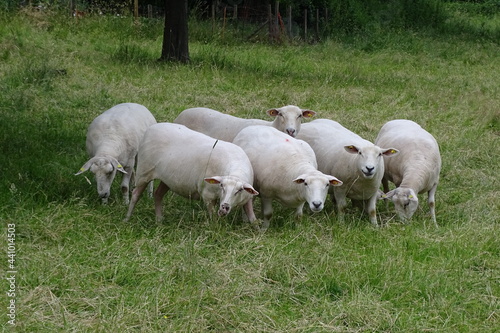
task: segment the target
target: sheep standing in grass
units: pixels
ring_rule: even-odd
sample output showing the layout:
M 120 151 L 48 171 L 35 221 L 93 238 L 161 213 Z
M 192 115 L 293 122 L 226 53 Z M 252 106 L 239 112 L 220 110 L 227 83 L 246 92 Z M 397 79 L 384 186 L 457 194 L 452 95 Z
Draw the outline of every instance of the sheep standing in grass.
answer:
M 145 134 L 139 148 L 136 181 L 136 187 L 133 192 L 126 219 L 130 218 L 135 206 L 147 184 L 154 179 L 159 179 L 160 183 L 154 194 L 156 216 L 158 221 L 162 221 L 162 199 L 168 190 L 187 198 L 196 199 L 202 199 L 206 204 L 211 216 L 215 205 L 219 201 L 218 216 L 225 216 L 234 208 L 242 205 L 249 221 L 253 222 L 255 218 L 251 198 L 259 193 L 252 186 L 254 174 L 249 159 L 241 148 L 231 143 L 215 139 L 198 132 L 191 130 L 181 124 L 159 123 L 150 127 Z
M 234 138 L 243 128 L 253 125 L 260 125 L 271 126 L 294 137 L 295 137 L 300 130 L 302 119 L 313 117 L 316 113 L 310 110 L 304 110 L 292 105 L 279 108 L 267 110 L 268 115 L 275 118 L 273 122 L 257 119 L 245 119 L 236 117 L 207 108 L 192 108 L 182 111 L 174 121 L 176 123 L 183 124 L 189 128 L 221 140 L 232 142 Z
M 384 162 L 382 156 L 391 157 L 399 152 L 393 148 L 381 148 L 366 140 L 334 121 L 326 119 L 318 119 L 303 126 L 298 138 L 308 142 L 316 154 L 319 170 L 325 173 L 334 175 L 343 181 L 343 185 L 332 189 L 338 212 L 340 221 L 344 220 L 344 211 L 347 204 L 346 198 L 350 198 L 356 205 L 362 205 L 364 210 L 368 212 L 371 223 L 377 227 L 376 205 L 379 189 L 384 172 Z
M 115 177 L 117 170 L 123 174 L 121 188 L 125 204 L 129 204 L 129 183 L 134 171 L 135 160 L 140 141 L 148 127 L 156 123 L 155 118 L 146 107 L 133 103 L 124 103 L 115 106 L 104 112 L 93 120 L 88 128 L 86 140 L 86 147 L 90 158 L 81 168 L 76 174 L 77 175 L 89 170 L 95 175 L 98 193 L 104 204 L 107 203 L 110 192 L 111 185 Z
M 343 183 L 336 178 L 318 171 L 315 154 L 309 145 L 305 142 L 294 138 L 270 126 L 250 126 L 243 129 L 235 138 L 233 142 L 244 149 L 250 160 L 255 174 L 255 187 L 260 192 L 262 213 L 264 220 L 262 230 L 268 228 L 272 214 L 272 200 L 275 199 L 287 207 L 296 208 L 296 216 L 302 216 L 302 210 L 306 200 L 312 212 L 318 212 L 323 209 L 326 196 L 330 185 L 337 186 Z
M 437 226 L 435 214 L 435 195 L 439 180 L 441 165 L 441 158 L 438 143 L 432 135 L 415 122 L 408 120 L 392 120 L 382 126 L 375 143 L 379 145 L 395 147 L 401 151 L 399 155 L 390 159 L 384 159 L 385 165 L 385 173 L 382 181 L 386 198 L 394 202 L 396 211 L 401 220 L 409 220 L 415 212 L 418 206 L 418 199 L 417 194 L 428 192 L 428 202 L 433 223 Z M 396 189 L 389 191 L 388 180 L 396 185 Z

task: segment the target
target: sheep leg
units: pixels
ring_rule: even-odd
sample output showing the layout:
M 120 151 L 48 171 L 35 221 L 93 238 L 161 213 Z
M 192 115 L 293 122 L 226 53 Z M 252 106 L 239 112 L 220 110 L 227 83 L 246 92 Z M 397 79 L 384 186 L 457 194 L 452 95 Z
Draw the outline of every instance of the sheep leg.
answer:
M 122 174 L 121 190 L 122 192 L 123 198 L 125 205 L 129 205 L 129 186 L 131 179 L 132 175 L 134 171 L 133 167 L 127 166 L 123 169 L 127 172 Z
M 384 193 L 388 193 L 389 191 L 389 185 L 388 180 L 384 177 L 383 176 L 382 181 L 383 189 Z
M 244 216 L 244 220 L 246 216 L 246 220 L 251 223 L 255 221 L 256 219 L 256 217 L 253 208 L 253 199 L 249 199 L 247 203 L 244 204 L 243 208 Z
M 161 222 L 163 220 L 162 211 L 162 200 L 165 194 L 168 192 L 169 188 L 164 182 L 160 182 L 160 183 L 155 192 L 154 193 L 155 213 L 157 222 Z M 147 185 L 146 183 L 143 187 L 143 192 Z
M 206 203 L 207 210 L 209 214 L 209 218 L 212 219 L 214 215 L 214 207 L 215 207 L 217 203 L 216 200 L 207 200 Z
M 437 188 L 437 184 L 433 184 L 435 185 L 429 190 L 428 195 L 428 203 L 432 220 L 433 220 L 435 226 L 438 227 L 435 214 L 435 195 Z
M 370 222 L 371 222 L 373 226 L 378 227 L 376 212 L 376 207 L 377 195 L 373 195 L 369 200 L 365 201 L 365 205 L 368 213 L 369 214 Z
M 264 220 L 263 224 L 261 228 L 262 230 L 266 230 L 269 227 L 273 212 L 272 203 L 272 199 L 270 198 L 261 198 L 261 209 Z
M 384 177 L 382 179 L 383 192 L 384 194 L 388 193 L 390 189 L 389 188 L 389 184 L 388 180 Z M 388 210 L 389 206 L 388 200 L 384 200 L 385 202 L 385 206 L 386 210 Z M 380 200 L 381 199 L 385 199 L 381 194 Z
M 296 214 L 297 219 L 298 219 L 302 218 L 303 214 L 303 207 L 305 203 L 303 203 L 299 205 L 296 209 L 295 216 Z
M 337 191 L 334 191 L 334 201 L 336 202 L 338 218 L 339 223 L 344 223 L 344 214 L 347 203 L 345 193 Z
M 154 197 L 153 196 L 154 182 L 155 181 L 150 181 L 148 184 L 147 191 L 149 199 L 150 198 Z
M 128 221 L 133 212 L 134 209 L 137 202 L 145 189 L 147 184 L 143 184 L 139 186 L 138 186 L 133 190 L 132 194 L 132 198 L 129 204 L 129 206 L 128 211 L 126 216 L 125 221 Z

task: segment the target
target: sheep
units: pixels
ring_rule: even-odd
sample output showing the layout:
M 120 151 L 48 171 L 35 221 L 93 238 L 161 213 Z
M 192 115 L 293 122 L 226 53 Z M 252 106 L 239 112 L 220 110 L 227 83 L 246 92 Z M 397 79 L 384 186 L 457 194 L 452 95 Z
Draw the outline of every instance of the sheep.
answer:
M 150 127 L 145 134 L 139 148 L 137 166 L 135 187 L 125 220 L 129 219 L 147 183 L 158 178 L 160 182 L 154 194 L 155 209 L 157 221 L 162 221 L 162 200 L 167 191 L 171 190 L 178 195 L 197 200 L 201 198 L 206 205 L 211 217 L 216 203 L 219 200 L 218 216 L 226 216 L 235 207 L 243 206 L 248 222 L 256 221 L 251 198 L 259 193 L 252 186 L 254 176 L 250 161 L 241 148 L 231 143 L 215 139 L 179 124 L 167 123 L 159 123 Z
M 316 155 L 318 163 L 318 169 L 322 172 L 334 175 L 343 181 L 343 185 L 331 189 L 337 208 L 339 221 L 344 221 L 344 212 L 347 205 L 346 198 L 350 198 L 354 205 L 361 205 L 368 213 L 371 224 L 377 227 L 376 204 L 382 177 L 384 173 L 384 164 L 382 156 L 395 156 L 399 150 L 392 148 L 382 148 L 352 132 L 335 121 L 327 119 L 319 119 L 303 125 L 298 137 L 310 144 Z
M 245 127 L 253 125 L 261 125 L 272 126 L 288 134 L 294 138 L 300 130 L 302 118 L 309 118 L 315 116 L 316 112 L 309 110 L 304 110 L 292 105 L 288 105 L 280 108 L 271 109 L 267 111 L 268 115 L 275 118 L 273 122 L 257 119 L 245 119 L 236 117 L 207 108 L 192 108 L 182 111 L 174 121 L 174 123 L 182 124 L 192 129 L 221 140 L 232 142 L 235 136 Z
M 338 186 L 343 183 L 335 177 L 321 173 L 317 169 L 316 157 L 310 146 L 305 142 L 294 138 L 272 127 L 256 125 L 243 128 L 232 142 L 243 148 L 250 160 L 255 174 L 254 187 L 260 192 L 263 221 L 262 230 L 266 230 L 269 226 L 273 211 L 272 204 L 273 198 L 288 207 L 295 208 L 297 217 L 302 217 L 303 207 L 306 201 L 313 212 L 318 212 L 323 209 L 329 186 Z
M 384 198 L 390 199 L 395 205 L 396 212 L 402 221 L 409 221 L 418 207 L 418 194 L 428 192 L 428 203 L 432 220 L 437 227 L 435 212 L 435 195 L 439 181 L 439 177 L 441 166 L 441 160 L 439 146 L 435 138 L 418 124 L 409 120 L 398 119 L 390 121 L 384 124 L 377 137 L 375 143 L 379 145 L 389 145 L 399 149 L 400 155 L 390 159 L 384 159 L 385 167 L 385 173 L 382 181 L 385 194 Z M 397 188 L 389 191 L 388 181 L 394 183 Z
M 88 129 L 86 139 L 86 146 L 87 152 L 90 158 L 80 169 L 75 175 L 78 175 L 90 169 L 95 176 L 98 194 L 101 199 L 103 204 L 107 203 L 109 198 L 111 185 L 115 177 L 117 170 L 123 174 L 121 188 L 125 205 L 129 203 L 129 186 L 130 180 L 134 172 L 135 161 L 140 141 L 148 127 L 156 123 L 155 117 L 151 113 L 145 106 L 133 103 L 119 104 L 104 112 L 93 120 Z

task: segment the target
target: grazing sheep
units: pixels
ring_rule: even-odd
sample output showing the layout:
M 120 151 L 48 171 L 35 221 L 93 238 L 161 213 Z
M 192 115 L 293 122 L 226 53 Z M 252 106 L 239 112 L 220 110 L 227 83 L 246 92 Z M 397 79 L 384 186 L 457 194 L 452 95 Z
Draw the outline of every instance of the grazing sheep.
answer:
M 154 194 L 156 216 L 158 221 L 162 221 L 162 200 L 167 191 L 171 190 L 181 196 L 193 199 L 202 199 L 206 204 L 211 216 L 215 205 L 219 201 L 218 216 L 225 216 L 234 208 L 243 205 L 248 220 L 252 223 L 255 219 L 251 198 L 258 193 L 252 186 L 254 176 L 250 161 L 242 149 L 231 143 L 217 140 L 179 124 L 165 123 L 159 123 L 150 127 L 145 134 L 139 148 L 136 177 L 136 187 L 133 192 L 126 219 L 130 218 L 134 208 L 148 182 L 157 179 L 161 181 Z
M 418 207 L 418 194 L 427 192 L 430 211 L 433 222 L 437 226 L 435 214 L 435 195 L 438 183 L 441 166 L 441 159 L 438 144 L 434 137 L 415 122 L 408 120 L 392 120 L 382 126 L 375 143 L 379 145 L 395 147 L 401 151 L 399 155 L 390 159 L 384 159 L 385 165 L 385 173 L 382 181 L 384 186 L 385 197 L 393 201 L 399 218 L 404 221 L 410 219 Z M 396 189 L 389 191 L 388 180 L 396 185 Z
M 340 222 L 344 220 L 344 210 L 347 205 L 346 198 L 350 198 L 355 205 L 362 204 L 364 209 L 368 212 L 371 223 L 377 227 L 376 205 L 379 189 L 384 172 L 384 164 L 382 156 L 392 156 L 398 153 L 397 149 L 389 148 L 381 148 L 366 140 L 334 121 L 326 119 L 318 119 L 303 126 L 298 138 L 308 142 L 316 154 L 319 171 L 334 175 L 344 182 L 342 186 L 332 188 L 337 207 Z
M 250 126 L 243 129 L 235 138 L 233 142 L 243 148 L 250 160 L 255 174 L 255 180 L 254 185 L 260 193 L 262 205 L 262 213 L 264 220 L 262 229 L 268 228 L 272 214 L 272 200 L 275 199 L 287 207 L 296 208 L 296 213 L 298 217 L 302 216 L 302 210 L 306 200 L 314 213 L 323 210 L 324 202 L 328 192 L 329 185 L 337 186 L 343 183 L 336 178 L 318 171 L 314 152 L 306 142 L 294 138 L 270 126 Z
M 257 119 L 245 119 L 236 117 L 207 108 L 192 108 L 182 111 L 174 121 L 176 123 L 182 124 L 192 129 L 218 139 L 230 142 L 232 142 L 234 138 L 243 128 L 253 125 L 261 125 L 272 126 L 279 130 L 288 134 L 294 138 L 300 130 L 302 118 L 308 118 L 313 117 L 316 113 L 310 110 L 303 110 L 296 106 L 290 105 L 279 108 L 267 110 L 268 115 L 275 118 L 273 122 Z
M 123 173 L 121 188 L 125 204 L 129 204 L 129 186 L 130 180 L 134 172 L 135 161 L 140 141 L 148 127 L 156 123 L 155 118 L 146 107 L 133 103 L 119 104 L 104 112 L 93 120 L 88 128 L 86 140 L 86 148 L 90 158 L 80 169 L 76 176 L 90 169 L 95 176 L 99 196 L 104 204 L 107 203 L 110 192 L 111 185 L 115 177 L 117 170 Z

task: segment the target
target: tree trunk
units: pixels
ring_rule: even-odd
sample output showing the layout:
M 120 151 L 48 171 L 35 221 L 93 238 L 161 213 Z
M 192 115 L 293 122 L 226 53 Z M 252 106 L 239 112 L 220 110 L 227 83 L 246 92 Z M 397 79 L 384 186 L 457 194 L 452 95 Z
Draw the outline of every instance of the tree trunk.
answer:
M 160 60 L 173 61 L 179 61 L 185 63 L 189 61 L 188 34 L 187 0 L 165 0 L 165 23 L 163 41 L 162 52 Z

